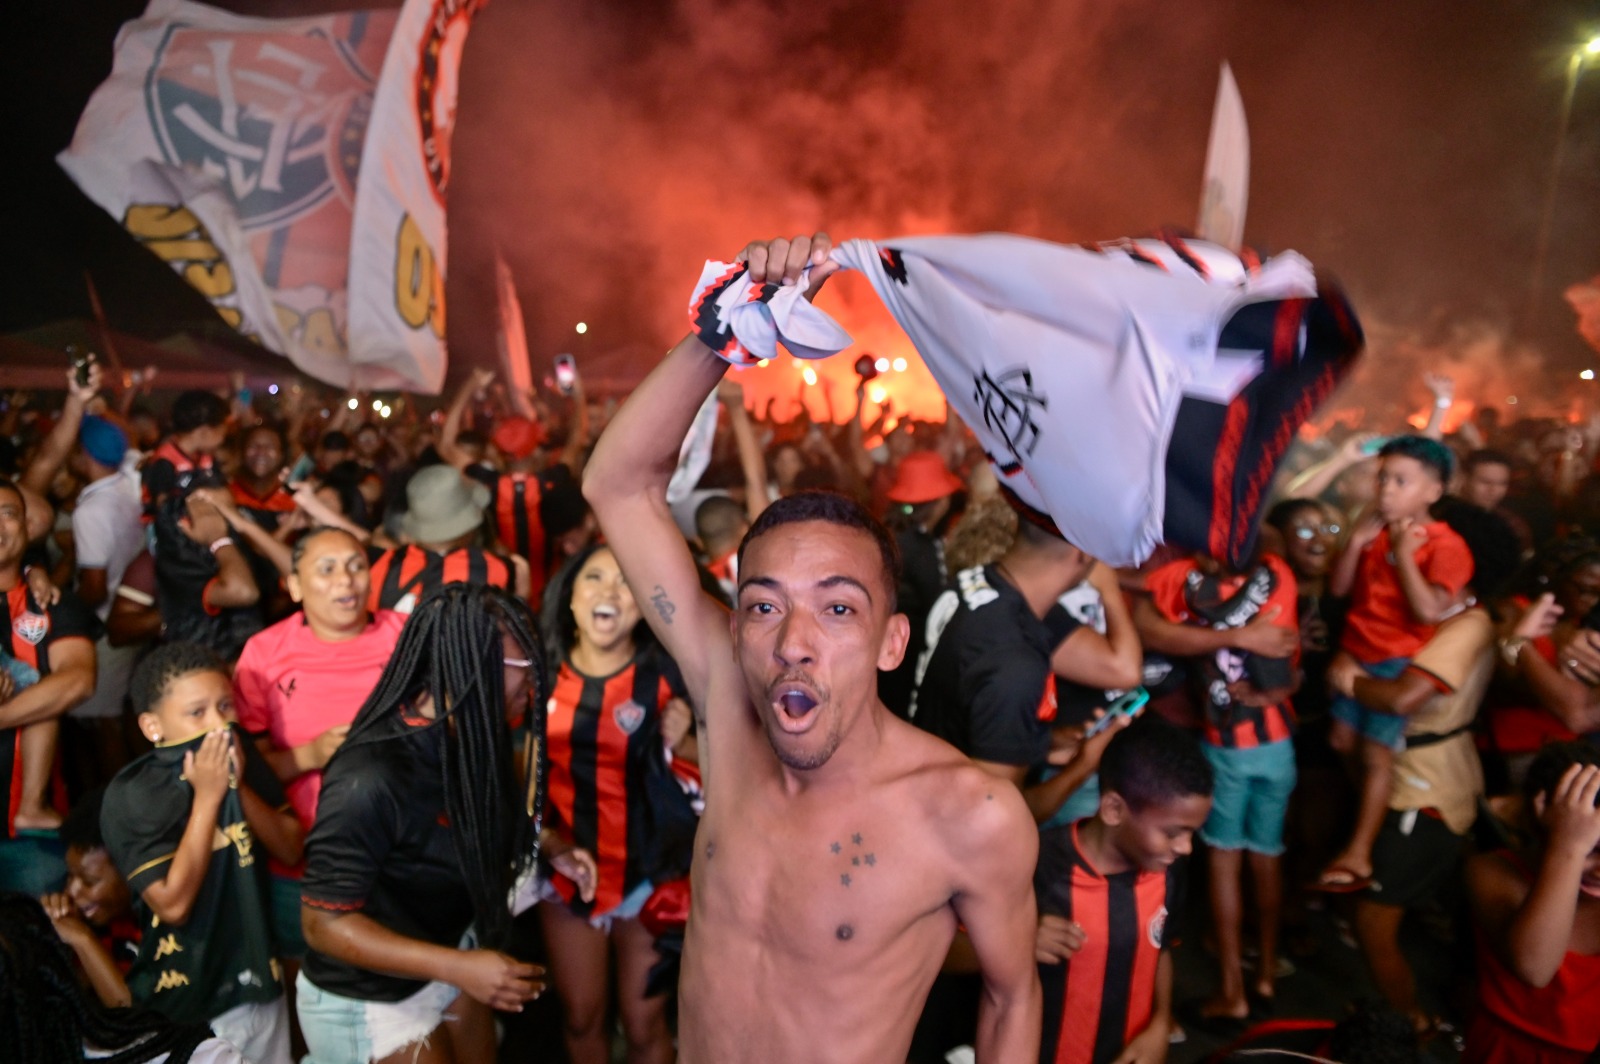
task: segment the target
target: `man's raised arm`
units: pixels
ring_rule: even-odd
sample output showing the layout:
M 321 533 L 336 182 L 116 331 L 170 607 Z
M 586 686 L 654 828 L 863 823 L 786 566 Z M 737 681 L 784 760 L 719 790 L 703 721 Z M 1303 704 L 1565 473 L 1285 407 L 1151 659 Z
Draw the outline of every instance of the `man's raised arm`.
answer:
M 712 660 L 732 662 L 726 615 L 702 590 L 691 554 L 668 509 L 666 490 L 694 416 L 723 375 L 728 366 L 694 336 L 687 336 L 675 346 L 615 415 L 598 442 L 584 473 L 583 490 L 649 624 L 681 670 L 698 715 L 703 714 Z
M 704 593 L 687 545 L 672 518 L 665 496 L 681 447 L 701 404 L 715 389 L 728 366 L 692 334 L 677 344 L 614 416 L 598 442 L 584 473 L 583 490 L 650 626 L 680 668 L 701 725 L 713 668 L 723 663 L 732 672 L 731 637 L 723 607 Z M 837 266 L 826 258 L 831 246 L 826 234 L 750 244 L 740 254 L 752 282 L 796 283 L 807 266 L 812 266 L 809 299 Z

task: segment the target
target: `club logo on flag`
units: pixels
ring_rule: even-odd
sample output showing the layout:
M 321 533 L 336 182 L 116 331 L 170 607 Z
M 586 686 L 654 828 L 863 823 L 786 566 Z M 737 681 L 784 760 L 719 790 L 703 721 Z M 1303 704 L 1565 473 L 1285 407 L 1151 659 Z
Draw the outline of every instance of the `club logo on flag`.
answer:
M 625 734 L 632 735 L 643 723 L 646 716 L 646 709 L 631 699 L 616 707 L 613 713 L 615 723 Z
M 151 77 L 146 84 L 146 103 L 157 140 L 167 163 L 199 171 L 225 184 L 237 207 L 240 224 L 247 230 L 290 225 L 336 194 L 347 203 L 354 199 L 355 181 L 372 106 L 374 76 L 362 70 L 327 37 L 309 34 L 247 35 L 177 24 L 170 27 L 158 47 Z
M 1001 373 L 998 378 L 991 377 L 986 368 L 974 377 L 974 401 L 980 406 L 985 427 L 1000 436 L 1013 457 L 1013 462 L 1002 465 L 1001 470 L 1008 475 L 1020 467 L 1023 460 L 1033 454 L 1040 438 L 1040 425 L 1033 418 L 1034 407 L 1043 412 L 1048 409 L 1048 398 L 1033 391 L 1033 375 L 1026 367 L 1020 366 Z
M 13 630 L 16 636 L 31 645 L 35 646 L 39 645 L 48 633 L 50 626 L 48 616 L 31 612 L 24 612 L 14 619 Z

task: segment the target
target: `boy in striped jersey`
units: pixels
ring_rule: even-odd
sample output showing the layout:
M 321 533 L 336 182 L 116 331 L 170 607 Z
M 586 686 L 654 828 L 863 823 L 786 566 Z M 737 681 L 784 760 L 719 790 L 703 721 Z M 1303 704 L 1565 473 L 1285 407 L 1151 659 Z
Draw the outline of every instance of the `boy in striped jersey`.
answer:
M 1095 816 L 1042 832 L 1035 887 L 1041 917 L 1035 946 L 1045 999 L 1040 1064 L 1160 1064 L 1166 1057 L 1172 1022 L 1172 960 L 1166 945 L 1173 940 L 1168 911 L 1181 904 L 1182 858 L 1191 852 L 1193 836 L 1211 812 L 1212 770 L 1195 738 L 1163 720 L 1148 714 L 1112 738 L 1099 764 L 1101 803 Z

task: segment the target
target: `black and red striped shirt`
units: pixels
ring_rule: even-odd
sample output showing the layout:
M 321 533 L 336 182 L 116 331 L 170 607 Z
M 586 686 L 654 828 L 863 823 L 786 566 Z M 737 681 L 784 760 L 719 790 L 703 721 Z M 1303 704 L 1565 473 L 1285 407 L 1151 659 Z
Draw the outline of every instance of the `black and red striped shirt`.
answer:
M 368 610 L 390 609 L 409 614 L 419 600 L 437 587 L 453 583 L 470 583 L 510 589 L 513 582 L 513 570 L 505 559 L 477 548 L 465 547 L 441 554 L 412 543 L 387 551 L 372 550 Z
M 225 483 L 210 454 L 190 456 L 171 439 L 166 439 L 156 448 L 141 470 L 141 497 L 147 518 L 152 517 L 159 506 L 172 496 L 186 497 L 195 487 L 224 487 Z
M 666 760 L 660 729 L 660 712 L 673 697 L 683 697 L 683 685 L 670 661 L 653 648 L 641 651 L 627 667 L 608 677 L 589 677 L 563 662 L 548 704 L 547 735 L 549 764 L 548 807 L 553 822 L 595 857 L 599 869 L 594 902 L 583 903 L 568 880 L 556 874 L 551 881 L 576 914 L 591 918 L 612 911 L 647 878 L 645 863 L 649 820 L 646 787 L 647 759 Z
M 1039 966 L 1044 997 L 1044 1020 L 1040 1064 L 1108 1064 L 1151 1022 L 1159 956 L 1169 939 L 1168 910 L 1178 905 L 1180 862 L 1159 873 L 1136 869 L 1104 876 L 1082 852 L 1078 838 L 1078 822 L 1042 831 L 1035 886 L 1040 914 L 1066 918 L 1084 928 L 1085 944 L 1068 962 Z
M 267 494 L 258 496 L 240 479 L 236 477 L 229 482 L 229 491 L 238 507 L 269 532 L 275 532 L 281 520 L 297 508 L 292 494 L 280 483 L 275 483 L 273 488 Z
M 537 607 L 556 564 L 553 541 L 547 537 L 541 511 L 541 503 L 549 493 L 572 479 L 570 471 L 565 465 L 557 465 L 538 473 L 514 473 L 498 475 L 479 466 L 468 467 L 464 474 L 489 487 L 496 534 L 503 547 L 528 561 L 530 566 L 530 586 L 528 601 Z
M 63 591 L 59 602 L 48 609 L 41 607 L 29 591 L 25 582 L 21 581 L 4 593 L 8 613 L 6 628 L 0 639 L 0 666 L 12 670 L 15 689 L 19 691 L 51 673 L 51 649 L 59 642 L 77 638 L 93 641 L 99 635 L 99 624 L 95 614 L 72 593 Z M 23 728 L 0 729 L 0 785 L 6 798 L 5 838 L 15 837 L 15 817 L 23 799 Z M 60 810 L 65 810 L 65 796 L 57 771 L 52 788 L 54 803 Z M 25 682 L 18 675 L 32 677 Z

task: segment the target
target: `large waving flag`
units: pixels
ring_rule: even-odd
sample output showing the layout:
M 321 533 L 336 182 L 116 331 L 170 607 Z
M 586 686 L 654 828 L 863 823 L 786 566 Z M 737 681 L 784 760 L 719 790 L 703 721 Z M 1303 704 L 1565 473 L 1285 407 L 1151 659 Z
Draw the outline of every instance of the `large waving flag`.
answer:
M 1164 541 L 1241 565 L 1251 556 L 1262 511 L 1278 464 L 1298 430 L 1351 367 L 1363 343 L 1359 323 L 1340 292 L 1319 282 L 1310 263 L 1290 250 L 1268 259 L 1176 235 L 1067 247 L 1007 234 L 924 236 L 883 242 L 852 240 L 833 248 L 835 263 L 862 272 L 918 350 L 955 412 L 971 428 L 1019 512 L 1115 567 L 1139 565 Z M 843 327 L 804 298 L 810 276 L 793 286 L 753 285 L 743 263 L 708 262 L 687 308 L 692 330 L 709 348 L 736 365 L 773 357 L 779 342 L 798 358 L 826 358 L 851 344 Z
M 118 33 L 112 76 L 96 90 L 60 163 L 85 193 L 206 297 L 228 323 L 321 380 L 343 386 L 439 391 L 445 372 L 445 205 L 459 58 L 471 16 L 482 0 L 409 0 L 397 11 L 350 12 L 296 20 L 242 17 L 186 0 L 152 0 L 143 15 Z

